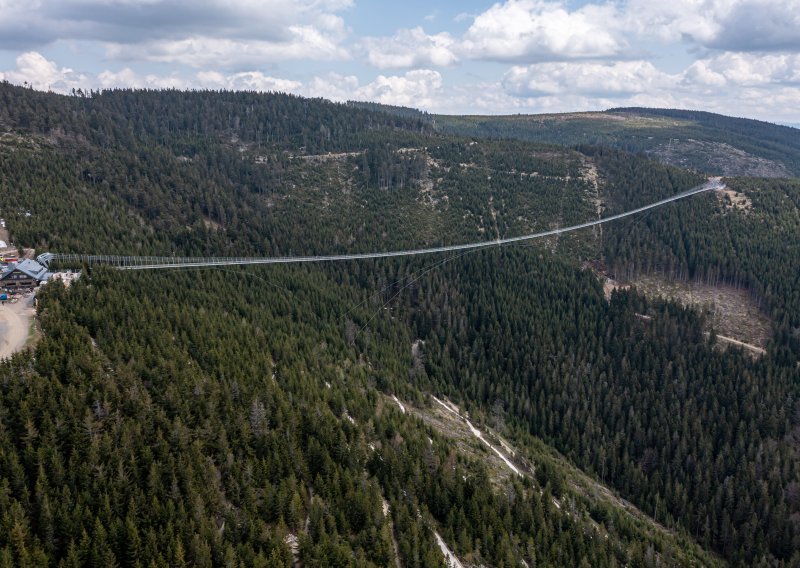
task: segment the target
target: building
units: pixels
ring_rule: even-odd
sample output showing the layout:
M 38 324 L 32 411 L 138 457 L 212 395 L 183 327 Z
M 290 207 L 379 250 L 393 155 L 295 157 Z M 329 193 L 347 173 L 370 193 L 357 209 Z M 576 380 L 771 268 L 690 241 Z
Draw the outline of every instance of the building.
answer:
M 46 268 L 34 260 L 26 259 L 22 261 L 8 266 L 0 275 L 0 287 L 12 290 L 27 288 L 34 288 L 42 282 L 46 281 L 50 278 L 51 274 Z

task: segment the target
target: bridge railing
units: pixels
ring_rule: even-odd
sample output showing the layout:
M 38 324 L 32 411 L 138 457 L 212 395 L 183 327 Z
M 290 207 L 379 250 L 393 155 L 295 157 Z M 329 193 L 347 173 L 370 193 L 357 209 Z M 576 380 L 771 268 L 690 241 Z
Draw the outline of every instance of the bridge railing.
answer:
M 121 268 L 128 268 L 150 266 L 196 265 L 221 263 L 228 264 L 245 263 L 252 262 L 253 258 L 239 257 L 184 257 L 148 256 L 98 255 L 56 253 L 47 253 L 39 256 L 39 262 L 47 267 L 52 264 L 63 266 L 106 265 Z

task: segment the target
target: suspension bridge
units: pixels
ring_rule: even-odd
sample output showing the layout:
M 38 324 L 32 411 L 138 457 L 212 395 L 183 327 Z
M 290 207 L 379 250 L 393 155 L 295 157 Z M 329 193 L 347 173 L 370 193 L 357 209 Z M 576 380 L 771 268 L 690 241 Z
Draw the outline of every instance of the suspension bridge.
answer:
M 140 270 L 248 265 L 327 262 L 413 256 L 462 251 L 502 246 L 575 231 L 607 223 L 663 206 L 676 201 L 709 191 L 721 190 L 726 187 L 720 178 L 710 178 L 706 183 L 656 202 L 621 213 L 571 226 L 513 237 L 469 243 L 416 249 L 363 253 L 302 256 L 268 257 L 177 257 L 70 254 L 45 252 L 37 257 L 38 262 L 48 268 L 51 264 L 66 265 L 108 265 L 123 270 Z

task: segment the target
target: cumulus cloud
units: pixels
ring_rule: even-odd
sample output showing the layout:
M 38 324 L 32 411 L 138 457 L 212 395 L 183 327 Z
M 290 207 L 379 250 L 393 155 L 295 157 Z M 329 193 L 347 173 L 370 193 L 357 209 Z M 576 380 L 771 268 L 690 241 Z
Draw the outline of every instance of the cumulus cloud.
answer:
M 117 71 L 105 70 L 96 74 L 80 73 L 68 68 L 60 67 L 37 52 L 27 52 L 16 58 L 16 69 L 0 73 L 0 80 L 6 80 L 12 83 L 29 85 L 36 89 L 65 93 L 71 93 L 72 89 L 95 90 L 114 88 L 140 88 L 163 89 L 169 88 L 186 89 L 245 90 L 265 92 L 291 92 L 300 93 L 303 89 L 303 84 L 297 81 L 269 76 L 257 71 L 226 74 L 216 71 L 200 71 L 192 75 L 184 76 L 175 73 L 164 75 L 138 73 L 127 67 Z
M 390 37 L 365 39 L 362 43 L 370 63 L 380 68 L 444 67 L 463 60 L 480 60 L 518 63 L 530 63 L 587 59 L 618 60 L 643 54 L 642 41 L 655 41 L 666 45 L 682 43 L 711 50 L 748 52 L 797 51 L 800 47 L 800 0 L 624 0 L 620 2 L 598 0 L 572 10 L 564 0 L 505 0 L 474 16 L 460 15 L 461 19 L 471 19 L 472 23 L 462 35 L 456 37 L 446 32 L 430 34 L 420 27 L 400 30 Z
M 67 92 L 74 88 L 80 88 L 88 82 L 87 76 L 65 67 L 58 67 L 56 63 L 48 60 L 37 52 L 26 52 L 16 58 L 16 69 L 0 73 L 0 80 L 22 85 L 28 85 L 38 90 L 49 90 Z
M 185 58 L 190 62 L 201 59 L 198 52 L 207 47 L 224 53 L 229 64 L 236 64 L 235 52 L 240 51 L 250 58 L 255 51 L 262 60 L 295 58 L 324 59 L 346 56 L 346 51 L 340 44 L 348 34 L 339 12 L 353 5 L 351 0 L 44 0 L 0 0 L 0 49 L 22 49 L 42 46 L 60 40 L 81 40 L 102 42 L 108 45 L 108 56 L 121 58 L 142 56 L 180 62 Z
M 195 77 L 197 87 L 208 89 L 241 90 L 268 92 L 297 92 L 303 87 L 301 82 L 268 76 L 260 72 L 243 72 L 227 75 L 217 72 L 207 71 L 197 73 Z
M 167 89 L 169 88 L 184 89 L 188 89 L 194 86 L 191 82 L 177 75 L 170 75 L 162 76 L 154 74 L 138 74 L 129 68 L 125 68 L 117 72 L 106 70 L 98 74 L 96 78 L 84 77 L 89 83 L 88 87 L 100 89 L 119 88 L 123 87 L 132 88 Z M 84 89 L 88 85 L 83 85 Z
M 451 65 L 462 59 L 508 62 L 519 62 L 611 57 L 621 54 L 628 46 L 619 31 L 617 8 L 613 5 L 590 5 L 571 11 L 561 2 L 537 0 L 510 0 L 494 5 L 484 12 L 473 17 L 473 22 L 461 37 L 455 38 L 448 33 L 428 34 L 420 27 L 400 30 L 390 38 L 366 38 L 362 43 L 370 63 L 379 68 L 401 68 Z
M 450 34 L 442 33 L 431 35 L 426 34 L 420 26 L 415 28 L 400 30 L 391 38 L 365 38 L 362 43 L 370 63 L 379 68 L 402 68 L 436 66 L 447 66 L 456 62 L 458 58 L 454 50 L 457 49 L 456 42 Z
M 640 106 L 701 109 L 724 114 L 792 122 L 800 101 L 800 54 L 772 54 L 724 53 L 695 61 L 679 72 L 671 73 L 660 70 L 646 60 L 605 63 L 586 61 L 545 63 L 511 67 L 502 80 L 502 93 L 494 92 L 492 96 L 495 112 L 518 112 L 519 107 L 529 112 L 549 112 L 577 110 L 600 110 L 615 106 Z M 472 105 L 482 105 L 483 91 Z
M 20 53 L 14 68 L 0 74 L 0 79 L 57 91 L 128 86 L 284 91 L 339 100 L 358 99 L 418 107 L 437 112 L 502 113 L 583 110 L 629 105 L 687 107 L 797 123 L 800 103 L 800 0 L 589 0 L 589 4 L 559 0 L 498 0 L 476 15 L 461 15 L 461 31 L 444 31 L 445 17 L 428 18 L 418 13 L 420 26 L 398 30 L 388 37 L 353 38 L 345 19 L 355 0 L 0 0 L 0 49 Z M 72 46 L 86 63 L 98 52 L 107 56 L 87 64 L 92 72 L 79 72 L 47 59 L 31 45 Z M 318 66 L 293 67 L 291 80 L 281 76 L 277 63 L 299 61 L 349 61 L 347 73 L 320 71 Z M 360 63 L 379 68 L 383 73 L 368 77 Z M 680 69 L 673 66 L 688 56 L 695 58 Z M 458 72 L 445 69 L 460 64 Z
M 726 114 L 797 123 L 796 109 L 800 100 L 800 56 L 775 54 L 763 58 L 750 54 L 723 54 L 699 60 L 676 73 L 665 73 L 646 61 L 603 63 L 594 61 L 550 62 L 512 67 L 501 81 L 447 86 L 440 72 L 429 69 L 419 69 L 396 75 L 380 75 L 366 82 L 354 76 L 331 73 L 301 82 L 252 71 L 231 73 L 206 70 L 186 74 L 141 74 L 129 68 L 90 74 L 63 67 L 35 52 L 28 52 L 17 57 L 15 69 L 0 73 L 0 80 L 68 93 L 72 88 L 93 89 L 121 87 L 278 91 L 337 100 L 369 100 L 445 113 L 473 113 L 563 112 L 579 110 L 600 110 L 615 106 L 646 106 L 701 109 Z
M 669 87 L 676 78 L 660 71 L 648 61 L 624 61 L 609 64 L 589 62 L 575 63 L 546 63 L 512 67 L 502 80 L 506 91 L 514 95 L 527 97 L 565 93 L 577 94 L 612 95 L 616 96 L 647 92 L 657 88 Z
M 638 95 L 657 96 L 659 101 L 665 100 L 660 93 L 668 92 L 673 99 L 678 95 L 688 100 L 696 99 L 703 94 L 710 94 L 722 99 L 726 94 L 724 89 L 754 87 L 768 89 L 777 85 L 789 86 L 800 85 L 800 54 L 776 54 L 761 56 L 744 53 L 726 53 L 695 61 L 679 73 L 668 73 L 658 69 L 647 60 L 622 61 L 609 63 L 591 62 L 552 62 L 521 66 L 513 66 L 505 75 L 502 82 L 505 91 L 511 95 L 524 98 L 544 97 L 554 95 L 585 95 L 608 98 L 620 98 Z
M 728 52 L 709 58 L 697 60 L 684 72 L 684 82 L 717 86 L 764 86 L 782 84 L 800 84 L 800 54 L 779 54 L 757 55 L 749 53 L 737 53 Z
M 222 38 L 202 37 L 190 37 L 177 40 L 154 41 L 132 46 L 120 44 L 108 44 L 106 51 L 109 58 L 118 60 L 145 61 L 164 63 L 176 63 L 198 68 L 213 66 L 234 67 L 251 66 L 290 59 L 315 59 L 319 60 L 344 59 L 348 57 L 348 52 L 338 44 L 340 38 L 324 33 L 312 26 L 294 26 L 289 29 L 290 37 L 285 41 L 277 42 L 254 40 L 248 41 Z
M 442 95 L 443 80 L 439 72 L 427 69 L 411 70 L 403 75 L 386 76 L 381 74 L 368 84 L 363 84 L 354 76 L 344 76 L 332 73 L 324 77 L 315 77 L 303 91 L 307 95 L 326 98 L 337 101 L 354 100 L 364 100 L 375 101 L 385 104 L 423 108 L 433 108 L 438 106 Z
M 496 4 L 476 17 L 464 36 L 461 49 L 471 58 L 504 61 L 518 61 L 531 58 L 569 58 L 606 57 L 619 54 L 625 48 L 625 43 L 617 32 L 617 14 L 614 4 L 590 4 L 570 12 L 562 2 L 547 2 L 539 0 L 509 0 L 502 4 Z
M 628 0 L 623 11 L 626 27 L 645 37 L 654 37 L 666 42 L 685 41 L 698 44 L 707 48 L 734 51 L 768 51 L 800 49 L 800 0 L 671 0 L 667 2 L 648 0 Z
M 720 9 L 716 0 L 671 0 L 667 2 L 660 2 L 649 0 L 628 0 L 622 10 L 622 15 L 627 29 L 639 36 L 656 39 L 665 42 L 673 42 L 688 40 L 703 43 L 709 42 L 721 33 L 721 25 L 718 20 Z
M 127 67 L 117 71 L 106 70 L 96 74 L 79 73 L 67 68 L 63 68 L 36 52 L 27 52 L 16 59 L 16 69 L 0 73 L 0 79 L 19 84 L 27 84 L 37 89 L 68 93 L 74 88 L 86 90 L 133 87 L 160 89 L 164 88 L 226 90 L 242 90 L 266 92 L 288 92 L 314 97 L 321 97 L 336 101 L 357 100 L 369 100 L 388 104 L 424 108 L 442 108 L 441 103 L 447 99 L 443 94 L 443 81 L 440 72 L 425 69 L 413 70 L 401 75 L 379 75 L 372 81 L 362 82 L 356 77 L 332 73 L 312 78 L 307 83 L 283 78 L 270 76 L 258 71 L 228 73 L 206 70 L 187 75 L 174 73 L 165 75 L 139 73 Z
M 800 0 L 762 0 L 738 3 L 727 13 L 722 21 L 723 31 L 709 43 L 710 47 L 729 50 L 756 51 L 800 50 Z
M 3 0 L 0 4 L 0 31 L 5 43 L 11 41 L 9 33 L 21 26 L 28 31 L 37 31 L 30 40 L 35 42 L 62 39 L 92 39 L 127 43 L 150 39 L 198 34 L 220 37 L 257 38 L 280 41 L 287 26 L 300 23 L 317 24 L 336 13 L 353 5 L 352 0 L 62 0 Z

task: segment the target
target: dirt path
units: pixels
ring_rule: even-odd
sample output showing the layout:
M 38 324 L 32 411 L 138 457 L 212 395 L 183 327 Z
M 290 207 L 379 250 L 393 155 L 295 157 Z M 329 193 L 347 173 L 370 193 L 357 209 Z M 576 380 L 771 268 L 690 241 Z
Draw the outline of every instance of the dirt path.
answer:
M 29 338 L 31 323 L 35 313 L 32 296 L 26 297 L 22 296 L 17 303 L 6 303 L 0 307 L 0 361 L 25 348 Z
M 464 568 L 463 564 L 461 563 L 455 555 L 449 548 L 438 532 L 434 531 L 434 534 L 437 544 L 445 558 L 446 563 L 449 568 Z
M 749 350 L 754 353 L 760 355 L 766 354 L 766 350 L 757 346 L 740 341 L 732 338 L 717 334 L 717 339 L 721 340 L 727 343 L 742 347 Z
M 390 512 L 390 505 L 383 496 L 382 498 L 382 511 L 384 516 L 388 521 L 392 544 L 394 559 L 396 568 L 402 568 L 402 564 L 399 551 L 399 545 L 396 539 L 394 526 Z

